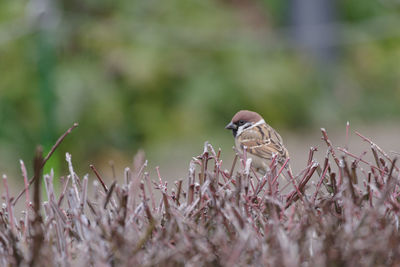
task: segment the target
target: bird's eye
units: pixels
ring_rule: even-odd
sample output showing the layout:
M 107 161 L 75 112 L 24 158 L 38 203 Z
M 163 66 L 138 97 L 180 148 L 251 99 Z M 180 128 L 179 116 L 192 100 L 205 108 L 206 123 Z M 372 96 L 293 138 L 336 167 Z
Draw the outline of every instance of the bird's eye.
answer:
M 238 126 L 241 126 L 245 124 L 245 121 L 243 120 L 239 120 L 238 124 L 240 125 Z

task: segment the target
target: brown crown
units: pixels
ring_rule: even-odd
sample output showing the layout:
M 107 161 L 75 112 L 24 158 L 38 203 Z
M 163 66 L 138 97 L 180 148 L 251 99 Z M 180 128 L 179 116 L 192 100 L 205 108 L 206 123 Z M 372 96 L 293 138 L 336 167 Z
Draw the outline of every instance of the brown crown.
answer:
M 258 113 L 252 111 L 246 110 L 240 110 L 242 111 L 237 112 L 232 119 L 232 123 L 234 123 L 234 124 L 241 120 L 248 122 L 252 122 L 255 123 L 263 119 L 262 118 Z

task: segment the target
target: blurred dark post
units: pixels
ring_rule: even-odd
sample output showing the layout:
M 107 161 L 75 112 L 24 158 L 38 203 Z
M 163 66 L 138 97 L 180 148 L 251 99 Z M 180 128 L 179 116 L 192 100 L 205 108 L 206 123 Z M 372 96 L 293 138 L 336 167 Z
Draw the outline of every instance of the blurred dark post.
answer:
M 338 37 L 336 23 L 337 12 L 335 2 L 335 0 L 290 0 L 290 6 L 289 4 L 292 24 L 292 30 L 295 42 L 301 50 L 316 60 L 317 64 L 324 65 L 335 65 L 337 57 L 336 45 Z
M 291 23 L 291 30 L 295 48 L 309 59 L 314 66 L 320 78 L 320 87 L 322 90 L 320 108 L 325 109 L 324 116 L 331 116 L 336 112 L 330 112 L 335 108 L 334 97 L 334 86 L 337 68 L 336 67 L 338 59 L 338 49 L 339 37 L 337 23 L 337 8 L 335 0 L 289 0 L 289 11 Z
M 57 0 L 31 0 L 29 4 L 28 13 L 32 22 L 35 23 L 36 28 L 35 41 L 37 63 L 38 79 L 38 96 L 41 109 L 43 115 L 41 129 L 40 133 L 41 137 L 41 142 L 45 151 L 49 151 L 56 138 L 55 112 L 56 100 L 54 79 L 55 59 L 55 32 L 59 19 L 59 15 L 56 6 Z M 48 173 L 52 167 L 57 171 L 60 161 L 59 156 L 55 155 L 49 160 L 49 162 L 43 173 Z

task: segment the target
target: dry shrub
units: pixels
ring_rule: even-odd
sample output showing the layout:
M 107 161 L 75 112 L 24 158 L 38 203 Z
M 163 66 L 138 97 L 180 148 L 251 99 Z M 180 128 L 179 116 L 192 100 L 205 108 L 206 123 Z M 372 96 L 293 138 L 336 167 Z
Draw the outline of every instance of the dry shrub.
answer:
M 66 156 L 70 174 L 63 180 L 60 194 L 56 196 L 53 187 L 54 173 L 42 175 L 41 171 L 48 158 L 61 141 L 57 143 L 50 154 L 44 160 L 39 149 L 35 157 L 35 174 L 30 184 L 22 161 L 21 166 L 26 188 L 35 183 L 32 203 L 25 193 L 26 209 L 21 219 L 13 215 L 13 208 L 19 197 L 13 198 L 9 195 L 7 176 L 3 177 L 6 194 L 0 216 L 0 265 L 70 266 L 75 264 L 85 266 L 155 266 L 234 266 L 252 265 L 261 266 L 383 266 L 400 264 L 400 236 L 398 232 L 400 203 L 399 172 L 395 159 L 391 158 L 373 142 L 359 134 L 370 146 L 375 162 L 367 162 L 364 158 L 366 153 L 356 156 L 343 147 L 334 149 L 324 129 L 321 130 L 328 149 L 324 161 L 320 164 L 313 159 L 314 147 L 310 151 L 306 168 L 295 176 L 272 161 L 269 172 L 262 178 L 251 169 L 248 159 L 236 157 L 230 171 L 221 169 L 221 150 L 216 152 L 212 146 L 206 143 L 202 154 L 191 161 L 186 181 L 179 180 L 169 187 L 160 174 L 152 180 L 146 172 L 146 162 L 142 153 L 137 155 L 132 169 L 126 168 L 124 182 L 120 184 L 114 182 L 108 187 L 94 166 L 90 166 L 96 177 L 93 197 L 88 196 L 88 175 L 82 179 L 74 172 L 70 154 Z M 43 177 L 48 201 L 40 201 L 40 182 Z M 289 192 L 283 195 L 282 188 L 285 182 L 283 175 L 289 180 Z M 312 176 L 315 182 L 309 182 Z

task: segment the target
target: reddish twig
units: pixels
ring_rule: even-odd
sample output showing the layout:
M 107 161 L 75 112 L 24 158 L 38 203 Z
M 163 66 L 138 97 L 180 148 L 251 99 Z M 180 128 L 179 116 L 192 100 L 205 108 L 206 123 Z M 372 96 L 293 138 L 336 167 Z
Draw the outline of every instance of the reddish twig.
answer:
M 14 220 L 13 211 L 10 198 L 9 189 L 7 181 L 7 177 L 4 173 L 3 178 L 3 184 L 5 189 L 6 195 L 6 205 L 7 209 L 10 228 L 13 234 L 15 234 L 15 224 Z
M 280 169 L 276 175 L 273 179 L 272 181 L 272 185 L 274 185 L 278 177 L 279 177 L 283 170 L 286 166 L 288 163 L 290 158 L 288 157 L 285 161 L 283 165 L 282 165 Z
M 368 138 L 364 136 L 358 132 L 356 131 L 355 133 L 361 138 L 365 141 L 371 144 L 371 146 L 375 147 L 390 163 L 393 163 L 392 159 L 384 152 L 384 150 L 380 148 L 377 144 L 373 142 Z M 399 168 L 396 166 L 393 167 L 398 171 L 399 171 Z
M 74 123 L 72 127 L 70 128 L 61 136 L 59 138 L 53 146 L 50 151 L 43 160 L 41 167 L 42 168 L 44 167 L 46 163 L 55 151 L 65 138 L 68 134 L 70 134 L 72 130 L 76 128 L 79 124 L 78 123 Z M 14 206 L 20 198 L 26 191 L 26 188 L 24 188 L 17 196 L 14 200 L 12 204 Z M 29 188 L 34 181 L 35 177 L 36 176 L 33 176 L 29 181 L 29 186 L 28 186 Z
M 229 178 L 231 178 L 233 174 L 234 169 L 238 158 L 238 154 L 235 154 L 235 156 L 232 164 L 231 169 L 229 173 Z
M 326 164 L 323 172 L 318 182 L 315 193 L 314 194 L 312 202 L 315 204 L 315 201 L 319 191 L 320 186 L 322 185 L 323 181 L 325 178 L 325 176 L 328 170 L 329 164 Z
M 347 121 L 346 126 L 346 135 L 345 146 L 346 150 L 348 149 L 349 139 L 349 121 Z
M 108 192 L 108 189 L 100 175 L 96 168 L 95 168 L 93 164 L 90 164 L 90 168 L 92 169 L 95 174 L 97 178 L 101 184 L 103 188 L 106 193 Z
M 25 227 L 23 235 L 26 240 L 26 234 L 28 230 L 29 226 L 28 221 L 29 216 L 29 212 L 30 208 L 29 209 L 30 204 L 29 185 L 28 179 L 27 176 L 27 171 L 24 163 L 21 159 L 20 162 L 21 171 L 24 179 L 25 193 L 26 191 L 25 198 L 25 205 L 26 209 L 25 220 Z
M 366 161 L 361 158 L 361 157 L 366 154 L 363 154 L 359 157 L 358 157 L 352 153 L 343 148 L 339 147 L 337 149 L 342 152 L 358 160 L 359 161 L 364 163 L 368 165 L 368 166 L 381 172 L 383 172 L 385 171 L 373 165 Z
M 330 153 L 331 153 L 333 158 L 339 168 L 339 161 L 337 157 L 331 142 L 328 137 L 326 130 L 327 129 L 321 128 L 321 131 L 323 135 L 323 138 L 322 138 L 326 143 L 329 149 L 330 149 Z

